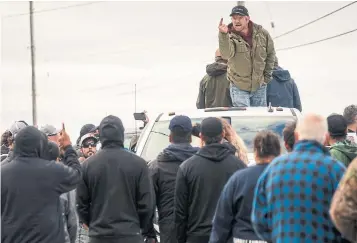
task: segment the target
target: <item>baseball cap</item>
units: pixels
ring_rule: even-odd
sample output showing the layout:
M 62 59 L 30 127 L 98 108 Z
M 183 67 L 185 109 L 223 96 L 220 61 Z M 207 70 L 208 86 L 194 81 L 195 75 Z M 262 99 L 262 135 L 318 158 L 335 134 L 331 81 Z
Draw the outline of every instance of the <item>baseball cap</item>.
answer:
M 96 145 L 98 143 L 98 139 L 93 135 L 91 134 L 87 134 L 83 136 L 82 135 L 80 142 L 81 147 L 85 141 L 91 139 L 95 142 Z
M 203 136 L 210 137 L 215 137 L 222 134 L 223 132 L 223 125 L 220 119 L 213 117 L 208 117 L 203 120 L 201 124 L 201 133 Z
M 170 122 L 169 126 L 169 130 L 172 131 L 175 127 L 179 127 L 183 129 L 183 131 L 188 132 L 192 132 L 192 122 L 190 118 L 186 116 L 182 115 L 177 115 L 179 116 L 175 116 Z
M 19 131 L 28 126 L 28 124 L 24 121 L 15 121 L 12 125 L 9 130 L 11 133 L 14 138 L 18 133 Z
M 245 16 L 249 16 L 249 13 L 246 7 L 242 6 L 234 6 L 232 10 L 230 16 L 236 15 Z
M 347 135 L 347 122 L 345 118 L 341 115 L 337 114 L 332 114 L 327 118 L 328 126 L 328 131 L 331 136 L 338 137 L 342 137 Z
M 47 125 L 42 126 L 40 130 L 40 131 L 44 133 L 48 136 L 54 136 L 58 134 L 61 130 L 60 129 L 56 129 L 53 125 L 45 124 Z

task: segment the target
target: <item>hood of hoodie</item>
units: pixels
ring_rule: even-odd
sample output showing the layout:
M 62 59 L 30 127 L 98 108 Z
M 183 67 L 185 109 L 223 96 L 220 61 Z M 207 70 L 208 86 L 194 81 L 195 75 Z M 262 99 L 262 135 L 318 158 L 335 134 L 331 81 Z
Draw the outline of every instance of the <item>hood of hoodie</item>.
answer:
M 124 132 L 125 130 L 122 121 L 118 117 L 110 115 L 110 116 L 105 117 L 101 122 L 99 128 L 99 139 L 103 148 L 110 147 L 124 147 Z
M 14 156 L 19 157 L 27 157 L 40 158 L 47 159 L 48 157 L 48 143 L 47 136 L 36 128 L 32 126 L 28 126 L 28 127 L 23 128 L 17 135 L 15 139 L 14 150 Z
M 163 150 L 163 152 L 158 155 L 157 160 L 161 162 L 165 162 L 180 161 L 182 162 L 186 160 L 191 157 L 199 151 L 199 148 L 195 147 L 192 147 L 191 144 L 172 144 L 167 147 L 167 148 Z
M 219 162 L 223 160 L 230 155 L 234 155 L 236 151 L 235 147 L 229 143 L 224 143 L 220 144 L 218 143 L 213 143 L 215 144 L 210 144 L 203 147 L 198 151 L 197 155 L 212 161 Z
M 351 161 L 355 159 L 357 156 L 357 146 L 353 145 L 350 141 L 346 140 L 345 141 L 336 143 L 331 148 L 335 149 L 339 151 L 348 157 Z
M 206 72 L 208 76 L 214 77 L 222 75 L 226 73 L 227 71 L 227 64 L 219 62 L 215 62 L 215 63 L 210 64 L 206 66 Z
M 282 82 L 290 81 L 291 79 L 291 78 L 290 74 L 288 70 L 285 70 L 280 67 L 278 67 L 274 69 L 272 74 L 273 78 L 277 81 Z

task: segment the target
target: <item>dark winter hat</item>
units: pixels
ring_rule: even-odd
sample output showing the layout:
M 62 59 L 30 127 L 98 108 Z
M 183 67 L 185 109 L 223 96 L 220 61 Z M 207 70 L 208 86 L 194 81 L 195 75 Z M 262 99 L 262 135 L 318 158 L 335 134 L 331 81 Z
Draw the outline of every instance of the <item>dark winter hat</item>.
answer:
M 337 114 L 332 114 L 327 118 L 328 126 L 328 130 L 330 135 L 334 137 L 343 137 L 347 135 L 347 122 L 345 118 L 341 115 Z
M 169 130 L 172 131 L 175 127 L 179 127 L 183 129 L 183 131 L 188 132 L 192 132 L 192 122 L 190 118 L 186 116 L 180 115 L 176 116 L 170 121 L 169 127 Z
M 94 129 L 96 126 L 92 124 L 87 124 L 83 126 L 80 131 L 80 137 L 81 137 L 87 134 L 88 133 L 90 133 L 92 129 Z
M 223 132 L 223 125 L 220 119 L 214 117 L 210 117 L 204 119 L 201 124 L 201 134 L 204 136 L 212 138 L 221 135 Z
M 235 6 L 232 10 L 230 16 L 236 15 L 245 16 L 249 16 L 249 13 L 246 7 L 242 6 Z

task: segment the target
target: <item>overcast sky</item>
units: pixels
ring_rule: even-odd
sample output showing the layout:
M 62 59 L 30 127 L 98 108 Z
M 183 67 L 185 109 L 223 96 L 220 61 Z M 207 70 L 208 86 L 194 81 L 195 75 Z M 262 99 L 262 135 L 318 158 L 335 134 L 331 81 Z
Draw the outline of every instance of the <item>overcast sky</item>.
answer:
M 153 113 L 165 110 L 181 110 L 195 108 L 199 82 L 205 74 L 205 66 L 214 60 L 214 53 L 218 45 L 218 22 L 222 16 L 228 24 L 230 11 L 237 2 L 204 2 L 97 2 L 89 5 L 66 8 L 62 8 L 87 2 L 34 2 L 35 11 L 57 8 L 57 10 L 34 14 L 36 55 L 36 67 L 38 98 L 38 116 L 39 124 L 49 123 L 58 126 L 64 121 L 71 134 L 77 134 L 81 126 L 86 123 L 98 123 L 106 114 L 113 114 L 121 117 L 127 127 L 133 127 L 134 97 L 134 84 L 137 83 L 137 109 Z M 317 44 L 286 51 L 278 52 L 279 63 L 291 73 L 299 87 L 305 112 L 317 112 L 327 115 L 333 112 L 342 112 L 344 107 L 356 101 L 356 83 L 357 31 L 349 35 Z M 29 27 L 28 2 L 0 2 L 1 24 L 1 132 L 15 120 L 23 119 L 31 123 L 31 76 L 29 42 Z M 274 36 L 278 35 L 332 11 L 348 3 L 343 1 L 329 2 L 250 2 L 246 3 L 253 21 L 264 26 Z M 297 45 L 317 40 L 357 28 L 357 3 L 340 12 L 275 41 L 276 49 Z M 270 25 L 272 19 L 276 25 L 274 30 Z M 26 15 L 13 16 L 22 13 Z

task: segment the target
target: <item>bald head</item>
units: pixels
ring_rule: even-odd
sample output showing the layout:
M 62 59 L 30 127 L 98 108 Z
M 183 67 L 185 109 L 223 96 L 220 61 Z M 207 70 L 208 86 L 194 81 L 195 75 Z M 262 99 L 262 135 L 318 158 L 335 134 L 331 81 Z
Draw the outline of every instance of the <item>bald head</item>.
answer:
M 307 114 L 309 115 L 305 115 L 302 119 L 298 121 L 297 126 L 295 131 L 296 139 L 296 140 L 300 141 L 301 140 L 313 140 L 319 142 L 320 144 L 324 144 L 325 143 L 328 132 L 327 120 L 323 117 L 319 115 L 315 114 Z

